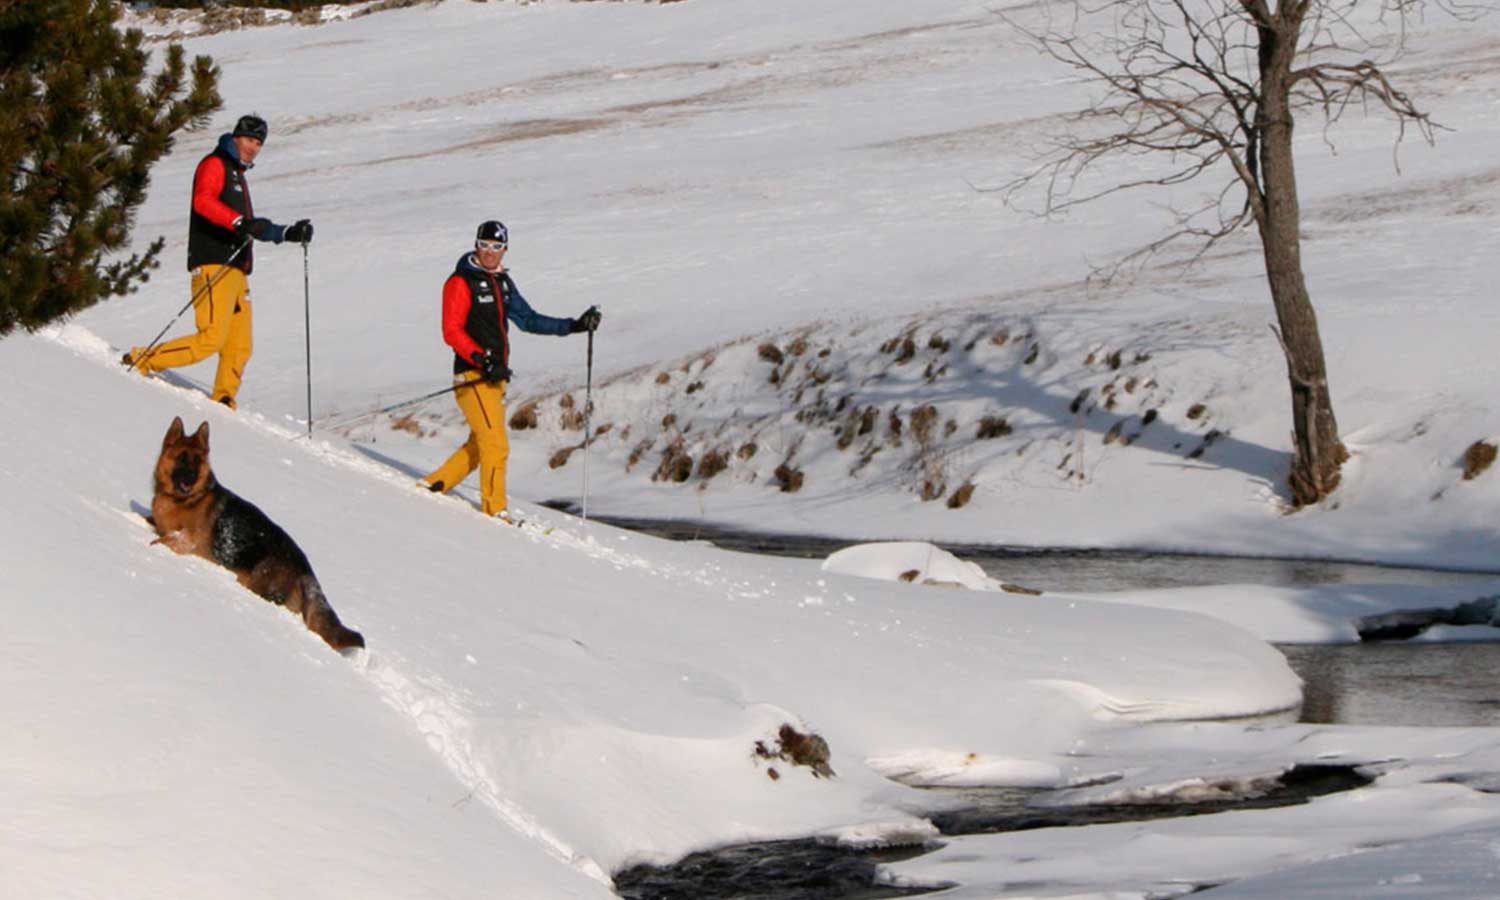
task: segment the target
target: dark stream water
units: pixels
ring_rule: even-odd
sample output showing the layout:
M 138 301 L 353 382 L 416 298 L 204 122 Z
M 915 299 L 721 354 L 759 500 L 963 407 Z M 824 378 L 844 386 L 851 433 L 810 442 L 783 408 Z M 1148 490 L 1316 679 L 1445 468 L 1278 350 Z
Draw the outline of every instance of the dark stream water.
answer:
M 1500 726 L 1500 688 L 1491 675 L 1500 665 L 1500 642 L 1426 643 L 1387 642 L 1346 645 L 1283 645 L 1279 647 L 1306 684 L 1302 722 L 1424 726 Z M 1218 584 L 1310 585 L 1339 583 L 1437 585 L 1470 583 L 1492 592 L 1500 574 L 1394 567 L 1345 562 L 1101 551 L 1050 550 L 943 544 L 944 549 L 981 566 L 992 577 L 1043 591 L 1078 592 L 1165 588 Z M 640 867 L 616 873 L 617 892 L 631 900 L 870 900 L 921 893 L 876 884 L 877 865 L 924 852 L 921 847 L 858 851 L 809 840 L 746 845 L 693 855 L 670 867 Z M 1280 788 L 1256 799 L 1190 805 L 1048 808 L 1034 802 L 1042 792 L 1004 789 L 960 792 L 966 807 L 933 819 L 943 834 L 968 834 L 1206 814 L 1233 809 L 1301 803 L 1319 795 L 1360 786 L 1368 780 L 1343 766 L 1301 766 L 1287 773 Z M 734 532 L 693 523 L 595 517 L 614 525 L 675 540 L 706 540 L 727 550 L 820 559 L 854 542 L 833 539 Z

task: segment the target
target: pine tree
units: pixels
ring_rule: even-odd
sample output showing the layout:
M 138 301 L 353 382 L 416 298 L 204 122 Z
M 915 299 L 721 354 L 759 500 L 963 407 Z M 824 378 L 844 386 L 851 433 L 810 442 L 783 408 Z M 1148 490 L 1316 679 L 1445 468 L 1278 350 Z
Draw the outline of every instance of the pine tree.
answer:
M 116 4 L 110 0 L 0 0 L 0 166 L 6 174 L 6 190 L 0 193 L 0 337 L 19 326 L 31 330 L 108 298 L 133 292 L 157 265 L 164 239 L 159 237 L 144 252 L 106 262 L 106 258 L 127 246 L 135 214 L 147 191 L 150 167 L 171 149 L 176 131 L 203 123 L 222 103 L 217 91 L 218 69 L 207 55 L 193 60 L 190 88 L 182 47 L 171 43 L 162 55 L 160 68 L 148 73 L 151 58 L 140 30 L 119 31 Z

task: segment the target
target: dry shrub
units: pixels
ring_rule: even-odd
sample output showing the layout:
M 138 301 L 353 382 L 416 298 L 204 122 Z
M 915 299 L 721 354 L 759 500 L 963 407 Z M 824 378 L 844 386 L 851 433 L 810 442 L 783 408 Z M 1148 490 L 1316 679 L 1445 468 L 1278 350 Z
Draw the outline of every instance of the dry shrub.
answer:
M 943 353 L 948 352 L 951 348 L 951 343 L 938 332 L 934 332 L 929 339 L 928 344 L 928 348 Z
M 1481 440 L 1475 442 L 1468 447 L 1464 454 L 1463 461 L 1463 480 L 1471 480 L 1477 477 L 1489 468 L 1497 458 L 1497 445 Z
M 694 461 L 686 451 L 685 443 L 680 437 L 670 443 L 663 452 L 658 467 L 652 477 L 652 481 L 666 481 L 674 483 L 681 483 L 687 481 L 693 472 Z
M 758 446 L 753 442 L 747 442 L 736 451 L 736 455 L 742 460 L 749 460 L 758 452 Z
M 415 418 L 411 415 L 404 415 L 391 421 L 391 429 L 405 432 L 421 438 L 425 433 Z
M 604 423 L 594 428 L 593 435 L 595 437 L 603 436 L 611 431 L 613 427 L 612 423 Z
M 913 434 L 919 443 L 925 446 L 930 444 L 934 438 L 933 427 L 939 417 L 938 408 L 930 404 L 924 404 L 914 409 L 910 415 Z
M 670 374 L 665 371 L 658 373 L 655 379 L 655 383 L 658 385 L 664 385 L 670 383 Z
M 858 433 L 861 436 L 868 434 L 873 430 L 878 420 L 878 411 L 875 406 L 871 406 L 864 409 L 860 415 Z
M 644 454 L 650 450 L 654 443 L 654 439 L 650 438 L 646 438 L 641 441 L 633 448 L 628 457 L 625 468 L 627 472 L 633 469 L 635 465 L 639 463 Z
M 1008 328 L 1002 328 L 990 338 L 991 343 L 997 346 L 1004 346 L 1010 338 L 1010 333 Z
M 992 439 L 1009 435 L 1013 430 L 1005 417 L 989 415 L 982 417 L 978 425 L 976 438 L 984 440 Z
M 782 492 L 789 493 L 794 493 L 800 490 L 804 483 L 804 473 L 799 469 L 794 469 L 787 463 L 782 463 L 774 470 L 774 476 Z
M 669 413 L 662 418 L 661 427 L 664 431 L 670 428 L 677 422 L 677 417 L 675 413 Z
M 1124 389 L 1126 393 L 1133 393 L 1135 390 L 1138 382 L 1136 376 L 1130 376 L 1124 383 Z
M 797 731 L 789 722 L 780 726 L 776 749 L 769 748 L 764 741 L 755 741 L 753 753 L 761 759 L 778 759 L 812 769 L 815 777 L 834 777 L 835 773 L 829 765 L 831 754 L 826 740 L 816 733 L 810 732 L 805 734 Z M 780 777 L 776 774 L 770 776 L 774 780 Z
M 970 482 L 964 484 L 951 495 L 946 504 L 948 509 L 958 509 L 964 507 L 971 499 L 975 489 L 975 485 Z
M 549 460 L 549 468 L 556 469 L 566 465 L 572 453 L 577 447 L 565 447 L 556 451 Z
M 509 420 L 509 428 L 519 431 L 538 427 L 538 401 L 531 401 L 524 404 L 513 413 Z
M 1105 434 L 1103 440 L 1103 444 L 1108 445 L 1119 439 L 1123 430 L 1124 420 L 1119 420 Z
M 704 388 L 704 383 L 702 380 L 698 380 L 689 385 L 685 390 L 685 393 L 690 395 Z
M 900 344 L 898 353 L 895 360 L 895 364 L 901 365 L 909 361 L 915 356 L 916 348 L 914 340 L 909 336 L 903 338 Z
M 729 455 L 724 449 L 716 448 L 704 454 L 697 464 L 697 476 L 706 481 L 710 479 L 729 467 Z
M 1186 411 L 1186 417 L 1191 420 L 1196 420 L 1202 417 L 1207 411 L 1207 407 L 1202 403 L 1195 403 Z
M 950 419 L 945 422 L 944 429 L 944 438 L 950 437 L 958 430 L 958 424 L 955 419 Z
M 558 402 L 560 407 L 566 410 L 575 408 L 575 402 L 576 402 L 571 393 L 564 393 L 559 398 Z
M 1154 408 L 1149 410 L 1143 415 L 1142 420 L 1143 426 L 1148 426 L 1154 422 L 1158 417 L 1159 414 L 1157 409 Z
M 788 348 L 789 355 L 802 357 L 807 351 L 808 347 L 808 343 L 805 337 L 799 336 L 791 342 Z
M 1122 356 L 1121 351 L 1117 350 L 1108 356 L 1106 361 L 1112 370 L 1118 370 L 1122 364 Z
M 585 417 L 584 412 L 580 409 L 568 409 L 560 416 L 560 422 L 561 426 L 564 430 L 579 431 L 583 430 Z
M 898 577 L 900 581 L 909 583 L 914 582 L 920 575 L 920 571 L 915 569 L 903 571 Z
M 928 478 L 923 480 L 920 493 L 921 499 L 925 502 L 929 502 L 933 500 L 940 499 L 946 492 L 946 482 L 935 478 Z
M 1032 596 L 1042 596 L 1042 591 L 1018 585 L 1002 582 L 1000 586 L 1002 591 L 1009 593 Z
M 1079 413 L 1091 393 L 1091 388 L 1083 388 L 1070 404 L 1070 412 L 1075 414 Z
M 760 345 L 757 350 L 759 358 L 763 360 L 779 366 L 784 360 L 784 355 L 780 349 L 773 343 L 768 342 Z

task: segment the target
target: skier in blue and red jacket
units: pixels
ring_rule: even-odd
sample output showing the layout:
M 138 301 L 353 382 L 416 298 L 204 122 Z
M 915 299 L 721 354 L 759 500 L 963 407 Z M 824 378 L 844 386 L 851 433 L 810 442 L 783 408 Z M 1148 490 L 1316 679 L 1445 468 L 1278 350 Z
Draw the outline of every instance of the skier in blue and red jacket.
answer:
M 508 231 L 503 223 L 492 219 L 478 226 L 474 252 L 463 254 L 442 288 L 442 335 L 454 352 L 455 398 L 471 429 L 467 442 L 421 482 L 432 491 L 447 493 L 478 467 L 483 514 L 509 520 L 505 482 L 509 448 L 504 404 L 505 390 L 510 378 L 508 328 L 511 322 L 525 332 L 560 336 L 597 330 L 603 315 L 593 306 L 576 318 L 557 318 L 540 314 L 529 306 L 502 263 L 508 248 Z

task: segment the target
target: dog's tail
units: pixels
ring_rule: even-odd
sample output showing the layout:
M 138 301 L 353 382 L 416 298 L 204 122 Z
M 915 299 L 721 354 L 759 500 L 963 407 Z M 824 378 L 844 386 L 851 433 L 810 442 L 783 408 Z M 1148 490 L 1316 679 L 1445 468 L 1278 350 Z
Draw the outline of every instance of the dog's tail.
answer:
M 365 643 L 361 634 L 347 627 L 343 624 L 327 599 L 316 577 L 309 574 L 302 577 L 297 591 L 299 603 L 291 606 L 301 615 L 306 626 L 337 651 L 364 647 Z

